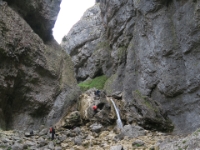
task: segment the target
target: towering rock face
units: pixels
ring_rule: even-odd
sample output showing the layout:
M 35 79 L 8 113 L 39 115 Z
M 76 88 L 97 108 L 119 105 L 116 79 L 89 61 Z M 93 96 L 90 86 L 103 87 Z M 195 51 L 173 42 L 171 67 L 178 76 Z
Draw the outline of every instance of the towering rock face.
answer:
M 78 81 L 82 81 L 88 78 L 93 78 L 96 76 L 102 75 L 103 73 L 102 69 L 102 65 L 99 60 L 103 60 L 103 53 L 99 50 L 98 46 L 101 40 L 102 33 L 104 32 L 104 28 L 102 24 L 102 20 L 101 18 L 99 4 L 96 4 L 95 6 L 87 10 L 84 14 L 80 21 L 76 24 L 73 27 L 68 34 L 63 39 L 61 45 L 70 55 L 71 56 L 75 66 L 75 69 L 76 77 Z M 105 51 L 106 53 L 107 55 L 107 51 Z
M 155 108 L 157 106 L 161 108 L 159 113 L 164 119 L 167 115 L 175 125 L 174 133 L 188 133 L 200 126 L 200 111 L 198 107 L 200 101 L 199 92 L 200 71 L 199 57 L 199 44 L 200 40 L 199 17 L 200 1 L 186 0 L 182 1 L 176 0 L 170 0 L 166 1 L 162 0 L 125 0 L 121 1 L 117 0 L 100 0 L 101 20 L 102 24 L 97 26 L 101 31 L 101 35 L 98 36 L 98 43 L 91 48 L 88 48 L 88 44 L 93 42 L 89 35 L 84 38 L 84 42 L 77 44 L 73 41 L 73 48 L 66 48 L 74 58 L 79 58 L 74 60 L 75 64 L 78 64 L 76 60 L 82 61 L 80 65 L 76 65 L 76 76 L 80 81 L 92 77 L 102 74 L 110 76 L 105 87 L 106 92 L 110 94 L 119 91 L 123 92 L 123 97 L 127 104 L 128 116 L 142 125 L 148 124 L 154 126 L 156 123 L 155 117 L 159 116 Z M 81 37 L 83 28 L 77 31 Z M 68 39 L 64 43 L 69 43 L 74 40 Z M 148 115 L 154 111 L 154 115 L 149 115 L 153 117 L 148 118 Z M 77 27 L 76 24 L 71 31 Z M 83 54 L 88 54 L 85 58 Z M 97 74 L 94 75 L 94 69 Z
M 191 132 L 200 126 L 198 105 L 199 103 L 199 66 L 198 62 L 199 46 L 199 2 L 187 0 L 183 1 L 167 1 L 167 4 L 163 1 L 147 1 L 143 0 L 139 1 L 127 1 L 119 2 L 105 1 L 101 3 L 101 8 L 104 20 L 108 31 L 110 31 L 108 37 L 114 51 L 116 51 L 120 44 L 125 43 L 120 41 L 120 39 L 125 39 L 128 37 L 125 33 L 131 33 L 132 35 L 127 45 L 126 54 L 127 52 L 126 58 L 123 64 L 124 66 L 122 70 L 118 66 L 116 73 L 117 77 L 113 85 L 116 87 L 121 80 L 119 77 L 123 76 L 123 89 L 126 101 L 131 102 L 135 96 L 133 92 L 138 90 L 143 95 L 150 97 L 161 104 L 162 108 L 173 122 L 175 126 L 174 132 L 181 133 Z M 127 14 L 127 19 L 123 22 L 121 18 L 122 14 Z M 127 28 L 132 21 L 132 29 Z M 115 21 L 119 23 L 112 23 Z
M 29 1 L 28 3 L 25 1 L 15 1 L 8 0 L 7 3 L 3 1 L 0 1 L 0 75 L 0 128 L 7 129 L 13 128 L 18 129 L 37 129 L 41 124 L 46 125 L 52 125 L 58 121 L 65 113 L 67 113 L 75 102 L 76 98 L 79 93 L 79 90 L 76 86 L 76 82 L 73 71 L 73 65 L 70 58 L 53 39 L 50 31 L 56 18 L 59 8 L 60 1 L 37 1 Z M 56 9 L 50 9 L 51 7 Z

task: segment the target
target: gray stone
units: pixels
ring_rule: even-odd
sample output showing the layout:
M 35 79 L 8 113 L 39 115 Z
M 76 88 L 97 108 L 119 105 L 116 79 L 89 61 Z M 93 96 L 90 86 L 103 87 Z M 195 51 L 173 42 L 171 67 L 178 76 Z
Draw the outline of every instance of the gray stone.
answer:
M 61 142 L 67 139 L 67 136 L 63 134 L 62 134 L 58 136 L 58 138 Z
M 37 144 L 31 141 L 25 141 L 25 143 L 29 148 L 29 146 L 33 146 Z
M 49 133 L 49 129 L 47 128 L 43 128 L 45 129 L 42 129 L 39 133 L 40 136 L 47 135 Z
M 54 148 L 54 144 L 51 140 L 51 142 L 49 142 L 48 147 L 49 149 L 53 150 Z
M 62 148 L 57 146 L 56 145 L 55 150 L 62 150 Z
M 18 143 L 16 143 L 12 146 L 12 150 L 22 150 L 23 149 L 23 145 Z
M 48 142 L 42 138 L 41 137 L 38 141 L 40 147 L 42 147 L 48 144 Z
M 116 146 L 112 146 L 111 145 L 110 150 L 124 150 L 122 145 L 118 145 Z
M 73 129 L 73 133 L 74 131 L 78 136 L 81 132 L 81 131 L 80 127 L 76 127 Z
M 102 130 L 103 126 L 100 124 L 95 123 L 94 125 L 93 123 L 90 127 L 92 131 L 98 133 Z
M 82 138 L 80 136 L 76 136 L 74 139 L 74 144 L 77 145 L 81 145 L 82 143 Z
M 30 132 L 26 132 L 24 133 L 25 137 L 30 137 L 34 135 L 30 134 Z

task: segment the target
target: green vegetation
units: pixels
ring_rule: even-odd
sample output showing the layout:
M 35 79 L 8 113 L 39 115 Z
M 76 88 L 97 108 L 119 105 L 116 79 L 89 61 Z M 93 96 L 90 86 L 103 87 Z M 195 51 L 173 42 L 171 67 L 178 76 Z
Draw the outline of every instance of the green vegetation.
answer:
M 113 74 L 110 78 L 108 78 L 104 86 L 104 90 L 105 89 L 107 94 L 109 95 L 113 93 L 113 87 L 114 83 L 117 79 L 117 74 Z
M 12 148 L 10 147 L 8 147 L 7 150 L 12 150 Z
M 1 145 L 0 148 L 5 149 L 6 149 L 6 146 Z
M 101 76 L 94 78 L 94 79 L 79 83 L 78 86 L 82 89 L 80 90 L 85 91 L 91 88 L 103 89 L 105 83 L 108 78 L 104 75 L 102 76 Z
M 157 107 L 152 104 L 150 99 L 146 96 L 142 95 L 142 93 L 138 90 L 136 90 L 132 93 L 135 95 L 140 99 L 141 99 L 141 103 L 142 101 L 144 105 L 145 103 L 145 106 L 149 109 L 155 111 L 153 112 L 158 112 L 158 108 L 155 108 Z

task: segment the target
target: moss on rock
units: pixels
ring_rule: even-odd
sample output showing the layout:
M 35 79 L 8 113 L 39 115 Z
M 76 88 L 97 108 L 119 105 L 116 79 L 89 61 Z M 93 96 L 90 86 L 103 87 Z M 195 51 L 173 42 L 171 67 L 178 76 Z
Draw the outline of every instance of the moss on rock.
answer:
M 104 75 L 102 76 L 100 76 L 90 80 L 88 80 L 84 82 L 82 82 L 78 84 L 82 91 L 85 91 L 92 88 L 103 89 L 104 87 L 104 85 L 106 81 L 108 78 Z

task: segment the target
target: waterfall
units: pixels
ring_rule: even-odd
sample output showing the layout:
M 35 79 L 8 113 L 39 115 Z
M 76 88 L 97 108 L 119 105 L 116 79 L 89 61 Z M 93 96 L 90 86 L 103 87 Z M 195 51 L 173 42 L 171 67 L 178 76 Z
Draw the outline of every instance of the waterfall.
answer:
M 113 98 L 110 99 L 114 107 L 117 117 L 117 127 L 121 129 L 123 128 L 123 126 L 119 113 L 119 111 L 114 102 L 112 99 Z

